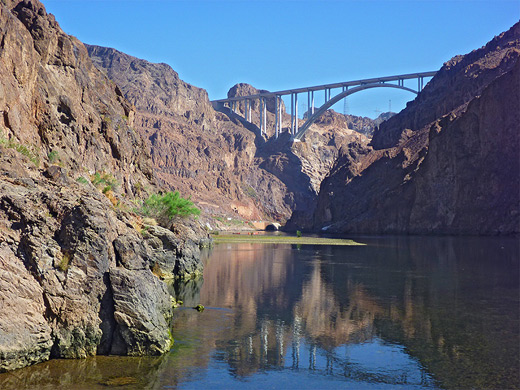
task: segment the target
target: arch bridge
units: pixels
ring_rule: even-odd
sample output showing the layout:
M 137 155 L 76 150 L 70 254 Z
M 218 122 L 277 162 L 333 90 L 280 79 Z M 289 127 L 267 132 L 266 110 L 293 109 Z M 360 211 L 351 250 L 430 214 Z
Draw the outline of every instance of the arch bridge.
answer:
M 275 137 L 278 137 L 282 129 L 282 96 L 291 95 L 291 123 L 290 132 L 295 140 L 301 140 L 308 129 L 326 110 L 342 99 L 350 95 L 363 90 L 382 87 L 402 89 L 417 94 L 424 88 L 424 78 L 433 77 L 437 71 L 423 72 L 358 80 L 293 89 L 272 92 L 268 92 L 245 96 L 238 96 L 231 98 L 215 100 L 211 102 L 215 108 L 227 107 L 237 114 L 239 102 L 245 102 L 244 120 L 252 123 L 252 116 L 251 109 L 253 101 L 258 100 L 260 104 L 260 127 L 261 134 L 267 134 L 267 119 L 266 100 L 275 98 Z M 298 117 L 298 98 L 300 94 L 307 94 L 307 120 L 299 128 Z M 324 104 L 318 108 L 315 108 L 314 94 L 319 91 L 324 91 Z M 404 85 L 405 80 L 412 80 L 417 79 L 417 90 Z

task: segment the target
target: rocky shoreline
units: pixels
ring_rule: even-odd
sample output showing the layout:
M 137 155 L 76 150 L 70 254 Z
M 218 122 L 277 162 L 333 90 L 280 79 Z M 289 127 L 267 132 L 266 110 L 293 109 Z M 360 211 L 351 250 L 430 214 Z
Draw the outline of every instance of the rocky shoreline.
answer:
M 50 179 L 35 177 L 23 179 L 7 177 L 0 181 L 0 226 L 3 240 L 0 245 L 0 359 L 0 371 L 12 370 L 53 358 L 82 358 L 96 354 L 138 355 L 157 355 L 169 350 L 172 343 L 168 324 L 172 316 L 172 300 L 164 280 L 195 278 L 201 276 L 200 247 L 210 244 L 210 239 L 194 220 L 191 224 L 179 225 L 176 232 L 162 227 L 143 225 L 139 231 L 139 217 L 132 213 L 114 208 L 106 196 L 71 180 L 65 187 Z
M 143 148 L 143 139 L 133 129 L 135 112 L 133 106 L 123 97 L 119 88 L 94 67 L 83 44 L 73 37 L 66 35 L 40 2 L 34 1 L 4 1 L 0 3 L 0 39 L 2 43 L 0 54 L 0 207 L 0 372 L 17 369 L 53 358 L 84 358 L 95 354 L 140 355 L 157 355 L 168 351 L 172 344 L 170 329 L 173 301 L 165 281 L 201 277 L 200 247 L 210 245 L 211 239 L 197 220 L 177 219 L 164 228 L 144 219 L 134 211 L 143 199 L 160 191 L 150 165 L 150 156 Z

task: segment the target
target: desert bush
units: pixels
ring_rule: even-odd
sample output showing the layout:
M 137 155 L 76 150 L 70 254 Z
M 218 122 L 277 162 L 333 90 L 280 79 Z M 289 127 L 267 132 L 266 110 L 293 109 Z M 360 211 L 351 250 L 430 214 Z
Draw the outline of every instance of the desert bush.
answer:
M 187 217 L 191 215 L 199 215 L 200 211 L 189 198 L 182 198 L 177 190 L 176 192 L 169 192 L 165 194 L 154 194 L 144 201 L 140 210 L 141 214 L 145 216 L 154 218 L 162 225 L 166 225 L 173 219 L 179 217 Z
M 97 172 L 91 176 L 91 181 L 94 186 L 102 190 L 105 195 L 108 191 L 113 191 L 118 184 L 116 179 L 112 175 L 108 173 L 101 173 Z
M 88 184 L 88 180 L 82 176 L 79 177 L 75 180 L 79 183 L 84 184 Z
M 28 147 L 24 145 L 18 143 L 12 140 L 8 140 L 0 136 L 0 144 L 8 148 L 13 149 L 29 158 L 32 163 L 38 167 L 40 164 L 40 159 L 39 155 L 34 146 Z
M 52 150 L 52 151 L 48 153 L 48 158 L 50 163 L 54 163 L 60 160 L 59 154 L 58 151 L 54 150 Z

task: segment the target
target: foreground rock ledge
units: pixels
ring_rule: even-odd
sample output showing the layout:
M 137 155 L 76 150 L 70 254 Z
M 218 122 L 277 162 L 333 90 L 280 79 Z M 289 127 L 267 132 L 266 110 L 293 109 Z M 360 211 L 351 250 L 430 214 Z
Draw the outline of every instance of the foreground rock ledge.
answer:
M 42 177 L 34 177 L 30 180 L 11 178 L 0 179 L 0 372 L 16 369 L 53 358 L 82 358 L 97 354 L 144 355 L 157 355 L 168 351 L 172 345 L 168 326 L 172 315 L 171 299 L 165 284 L 151 269 L 157 270 L 170 277 L 200 274 L 202 269 L 199 246 L 205 239 L 194 222 L 177 228 L 176 232 L 156 226 L 147 229 L 146 239 L 132 226 L 131 215 L 115 208 L 104 195 L 72 181 L 64 187 Z

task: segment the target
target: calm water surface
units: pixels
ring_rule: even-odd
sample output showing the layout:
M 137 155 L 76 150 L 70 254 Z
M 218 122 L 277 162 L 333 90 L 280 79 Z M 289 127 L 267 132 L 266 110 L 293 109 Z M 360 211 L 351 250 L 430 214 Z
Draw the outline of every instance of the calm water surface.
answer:
M 97 357 L 84 360 L 55 360 L 0 376 L 0 389 L 96 389 L 109 388 L 132 389 L 209 389 L 213 388 L 296 389 L 338 388 L 365 389 L 520 389 L 520 341 L 519 244 L 517 239 L 476 238 L 401 238 L 357 238 L 367 246 L 350 247 L 243 244 L 218 244 L 208 253 L 203 281 L 192 281 L 186 285 L 172 287 L 188 308 L 177 309 L 173 329 L 176 345 L 169 354 L 156 358 Z M 202 314 L 189 308 L 199 302 L 207 308 Z

